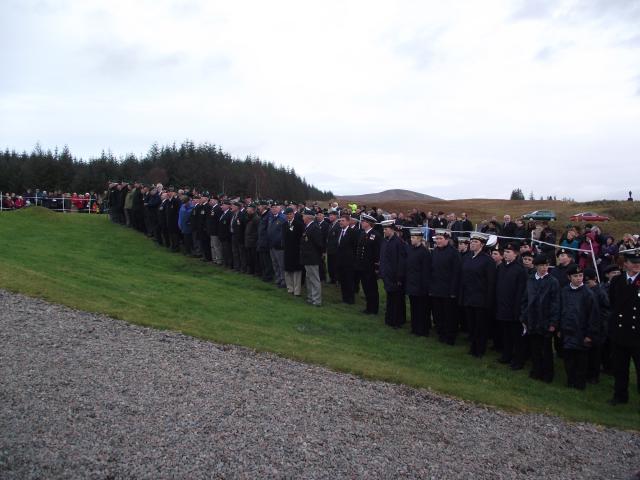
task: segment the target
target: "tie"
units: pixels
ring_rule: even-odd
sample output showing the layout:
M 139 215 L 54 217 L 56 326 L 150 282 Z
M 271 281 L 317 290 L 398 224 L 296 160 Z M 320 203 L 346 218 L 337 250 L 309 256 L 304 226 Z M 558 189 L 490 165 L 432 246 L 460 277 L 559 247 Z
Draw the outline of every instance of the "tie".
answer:
M 633 281 L 633 279 L 629 277 L 628 278 L 628 285 L 632 285 Z
M 347 229 L 342 229 L 341 233 L 339 238 L 338 245 L 340 245 L 342 239 L 345 234 L 346 230 Z

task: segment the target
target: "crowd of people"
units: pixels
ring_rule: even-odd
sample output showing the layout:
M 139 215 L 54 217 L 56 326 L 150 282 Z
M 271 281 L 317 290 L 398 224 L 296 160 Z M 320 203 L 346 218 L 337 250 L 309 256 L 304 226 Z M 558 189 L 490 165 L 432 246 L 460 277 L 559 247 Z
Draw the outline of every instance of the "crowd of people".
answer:
M 555 358 L 563 359 L 569 386 L 583 391 L 588 383 L 598 383 L 601 371 L 615 376 L 615 390 L 611 404 L 628 402 L 629 365 L 632 358 L 640 373 L 640 247 L 637 235 L 626 234 L 619 242 L 593 225 L 570 225 L 559 233 L 546 222 L 527 222 L 505 215 L 501 223 L 494 218 L 474 226 L 465 213 L 392 212 L 366 206 L 329 204 L 326 208 L 301 202 L 253 199 L 250 195 L 235 198 L 182 188 L 110 183 L 108 194 L 111 221 L 142 231 L 162 247 L 271 282 L 298 298 L 305 290 L 307 303 L 320 308 L 323 288 L 339 288 L 342 302 L 354 305 L 360 289 L 364 297 L 364 315 L 379 314 L 379 279 L 385 293 L 385 324 L 400 329 L 409 317 L 411 333 L 421 336 L 435 335 L 444 344 L 455 345 L 464 333 L 472 356 L 481 358 L 490 346 L 501 353 L 499 361 L 518 371 L 530 363 L 530 378 L 546 382 L 553 382 Z
M 29 189 L 20 195 L 13 192 L 2 193 L 1 197 L 0 208 L 3 210 L 16 210 L 31 206 L 39 206 L 53 210 L 65 212 L 96 213 L 103 213 L 105 205 L 103 203 L 103 196 L 94 192 L 81 194 L 75 192 L 71 193 L 59 191 L 48 192 L 44 190 L 37 189 L 33 190 Z

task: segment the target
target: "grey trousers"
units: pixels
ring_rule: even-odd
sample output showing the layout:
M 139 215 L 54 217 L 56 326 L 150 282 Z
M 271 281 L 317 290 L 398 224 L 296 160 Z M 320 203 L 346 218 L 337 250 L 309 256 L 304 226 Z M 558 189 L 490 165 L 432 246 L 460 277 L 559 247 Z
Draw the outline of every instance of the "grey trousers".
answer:
M 211 236 L 210 238 L 212 262 L 218 265 L 222 265 L 223 263 L 222 250 L 222 246 L 218 236 Z
M 321 305 L 322 301 L 321 283 L 319 273 L 319 265 L 305 265 L 305 270 L 306 274 L 305 278 L 307 294 L 307 299 L 311 304 L 319 306 Z
M 287 288 L 288 293 L 291 293 L 297 296 L 301 295 L 302 279 L 302 270 L 296 271 L 285 271 L 284 275 L 285 281 Z
M 274 280 L 277 285 L 281 286 L 285 286 L 284 273 L 284 250 L 278 250 L 271 248 L 270 251 L 271 258 L 274 271 Z

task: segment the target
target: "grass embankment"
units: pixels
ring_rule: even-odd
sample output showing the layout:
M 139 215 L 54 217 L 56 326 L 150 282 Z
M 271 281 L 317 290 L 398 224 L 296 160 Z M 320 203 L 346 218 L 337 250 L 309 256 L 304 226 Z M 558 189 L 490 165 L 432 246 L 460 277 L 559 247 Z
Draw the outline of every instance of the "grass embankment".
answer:
M 316 308 L 254 278 L 226 271 L 177 254 L 172 254 L 135 232 L 112 224 L 103 216 L 63 214 L 32 208 L 0 215 L 0 287 L 88 311 L 99 312 L 137 324 L 175 330 L 217 342 L 238 344 L 369 378 L 428 388 L 468 400 L 496 406 L 513 411 L 546 412 L 570 419 L 640 430 L 637 395 L 633 390 L 631 404 L 612 408 L 605 403 L 612 393 L 612 379 L 606 375 L 598 386 L 591 386 L 583 393 L 565 388 L 562 364 L 556 363 L 557 378 L 551 386 L 531 381 L 525 371 L 513 372 L 496 362 L 496 354 L 490 354 L 480 360 L 467 356 L 465 345 L 446 347 L 432 339 L 416 338 L 408 333 L 408 328 L 397 331 L 384 327 L 382 314 L 376 317 L 361 315 L 362 298 L 355 307 L 340 304 L 337 289 L 330 287 L 324 289 L 324 307 Z

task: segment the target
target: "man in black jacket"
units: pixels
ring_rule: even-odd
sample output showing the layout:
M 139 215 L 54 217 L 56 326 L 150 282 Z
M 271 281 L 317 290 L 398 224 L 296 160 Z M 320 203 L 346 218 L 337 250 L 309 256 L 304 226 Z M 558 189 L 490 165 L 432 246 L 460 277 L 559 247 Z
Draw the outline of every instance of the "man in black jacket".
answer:
M 636 368 L 636 386 L 640 393 L 640 249 L 635 249 L 622 252 L 625 258 L 624 267 L 626 272 L 613 278 L 609 290 L 609 296 L 611 311 L 611 337 L 614 377 L 614 395 L 609 403 L 613 405 L 628 402 L 629 368 L 631 359 L 633 359 Z
M 338 218 L 338 212 L 334 210 L 329 212 L 328 216 L 329 218 L 329 228 L 327 229 L 326 242 L 327 268 L 329 279 L 329 283 L 335 284 L 337 280 L 336 258 L 338 246 L 338 238 L 341 231 L 340 222 Z
M 522 324 L 526 327 L 529 334 L 531 349 L 532 369 L 529 377 L 549 383 L 553 382 L 554 370 L 554 363 L 552 345 L 552 338 L 559 326 L 561 305 L 560 288 L 557 280 L 549 274 L 549 260 L 545 254 L 537 254 L 533 261 L 536 268 L 536 273 L 528 278 L 526 290 L 522 300 L 520 319 Z
M 379 309 L 379 296 L 377 278 L 377 273 L 379 265 L 380 246 L 382 241 L 381 234 L 373 228 L 376 223 L 376 219 L 368 214 L 362 213 L 360 217 L 361 230 L 357 241 L 355 270 L 362 285 L 363 292 L 366 299 L 366 307 L 363 313 L 368 314 L 377 314 Z
M 422 229 L 418 228 L 410 229 L 410 245 L 407 249 L 405 290 L 410 302 L 411 322 L 411 332 L 416 335 L 421 336 L 429 336 L 431 324 L 431 311 L 428 293 L 431 274 L 431 255 L 429 251 L 423 243 L 423 234 Z
M 322 305 L 322 286 L 319 273 L 320 264 L 322 260 L 322 255 L 324 248 L 324 240 L 319 226 L 315 220 L 315 212 L 308 208 L 303 211 L 304 230 L 300 242 L 300 261 L 305 269 L 305 279 L 307 294 L 307 302 L 318 307 Z
M 561 302 L 560 331 L 563 344 L 564 358 L 568 387 L 583 390 L 586 386 L 588 350 L 593 345 L 593 339 L 597 336 L 599 328 L 599 312 L 596 298 L 593 293 L 583 282 L 583 273 L 575 263 L 566 270 L 570 281 L 561 291 Z
M 383 283 L 386 294 L 385 325 L 386 324 L 394 328 L 399 328 L 406 322 L 406 313 L 404 287 L 406 272 L 406 250 L 404 242 L 396 232 L 395 220 L 386 220 L 381 223 L 383 227 L 383 238 L 380 250 L 380 264 L 379 273 Z
M 338 237 L 336 241 L 336 277 L 340 285 L 343 303 L 353 304 L 355 300 L 355 260 L 358 237 L 358 231 L 350 227 L 350 215 L 345 210 L 339 219 Z
M 511 242 L 505 245 L 504 252 L 504 262 L 497 267 L 496 278 L 496 292 L 495 315 L 502 333 L 503 345 L 502 355 L 498 362 L 506 364 L 510 364 L 512 369 L 517 370 L 523 368 L 526 347 L 523 332 L 523 328 L 520 322 L 520 311 L 528 277 L 525 267 L 517 261 L 519 246 Z
M 232 220 L 231 203 L 229 200 L 223 200 L 221 207 L 221 213 L 218 225 L 218 237 L 221 244 L 223 265 L 227 268 L 233 268 L 233 255 L 231 243 L 231 232 L 230 228 Z
M 222 248 L 218 235 L 218 228 L 220 217 L 222 213 L 222 210 L 219 204 L 219 200 L 217 196 L 213 195 L 209 202 L 209 207 L 206 222 L 206 226 L 207 232 L 210 238 L 211 259 L 214 264 L 219 265 L 223 265 Z
M 169 187 L 169 200 L 165 207 L 164 211 L 166 216 L 167 227 L 169 238 L 169 246 L 173 252 L 178 252 L 180 243 L 180 231 L 178 225 L 178 221 L 179 211 L 182 205 L 173 187 Z
M 469 331 L 470 347 L 469 353 L 476 357 L 482 357 L 486 351 L 490 319 L 489 313 L 494 301 L 494 296 L 496 269 L 494 261 L 483 249 L 487 241 L 487 236 L 478 232 L 470 234 L 470 255 L 465 256 L 461 266 L 459 303 L 464 309 Z
M 433 237 L 436 245 L 432 252 L 431 259 L 432 264 L 431 269 L 432 274 L 429 289 L 429 293 L 432 302 L 433 316 L 439 341 L 451 345 L 455 344 L 458 323 L 456 303 L 456 298 L 459 293 L 460 270 L 461 262 L 460 256 L 456 249 L 449 242 L 450 233 L 443 229 L 436 229 Z

